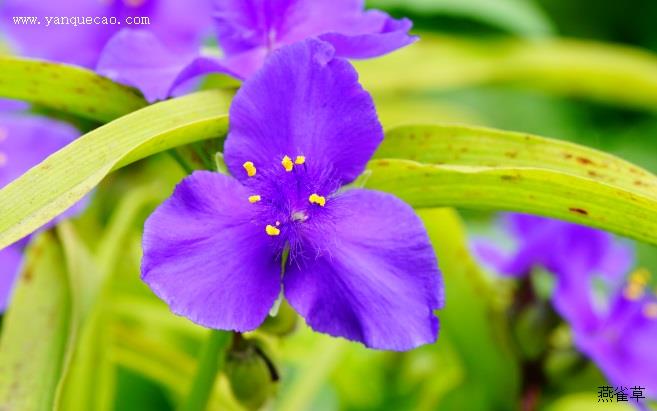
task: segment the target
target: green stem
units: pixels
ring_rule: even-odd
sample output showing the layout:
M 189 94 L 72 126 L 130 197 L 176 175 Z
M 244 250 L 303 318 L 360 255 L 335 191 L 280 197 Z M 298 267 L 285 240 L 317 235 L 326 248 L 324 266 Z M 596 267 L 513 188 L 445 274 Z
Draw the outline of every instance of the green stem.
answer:
M 232 338 L 232 333 L 227 331 L 211 330 L 207 340 L 200 354 L 197 370 L 190 390 L 181 407 L 181 411 L 205 411 L 212 392 L 217 374 L 223 366 L 226 350 Z
M 194 170 L 194 169 L 183 157 L 175 148 L 167 151 L 167 152 L 180 166 L 187 174 L 191 174 Z

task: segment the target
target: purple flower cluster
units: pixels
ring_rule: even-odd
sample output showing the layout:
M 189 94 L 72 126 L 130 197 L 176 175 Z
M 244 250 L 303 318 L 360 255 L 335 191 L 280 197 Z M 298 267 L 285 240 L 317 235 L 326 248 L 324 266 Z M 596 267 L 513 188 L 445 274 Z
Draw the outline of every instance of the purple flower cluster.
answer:
M 197 49 L 203 38 L 211 28 L 211 8 L 209 0 L 102 0 L 95 1 L 83 0 L 4 0 L 0 5 L 0 29 L 7 34 L 7 38 L 19 54 L 32 57 L 95 68 L 108 41 L 118 33 L 129 28 L 138 28 L 145 27 L 171 50 L 175 52 L 187 52 Z M 111 18 L 117 24 L 92 24 L 77 24 L 78 20 L 83 21 L 86 17 Z M 40 24 L 30 24 L 14 22 L 15 17 L 37 17 Z M 128 25 L 128 18 L 148 17 L 148 25 Z
M 75 139 L 79 134 L 75 128 L 65 123 L 24 113 L 23 105 L 12 102 L 0 100 L 0 189 L 59 149 Z M 22 259 L 22 251 L 30 239 L 27 237 L 0 251 L 0 312 L 5 310 L 8 304 L 12 288 L 20 267 Z M 69 216 L 82 207 L 81 203 L 65 213 L 63 217 Z
M 71 0 L 64 1 L 6 0 L 0 7 L 0 23 L 19 52 L 30 56 L 87 66 L 117 81 L 139 88 L 150 102 L 166 98 L 190 79 L 206 73 L 224 73 L 244 80 L 257 71 L 271 52 L 281 47 L 312 37 L 317 37 L 332 44 L 337 56 L 349 58 L 368 58 L 382 55 L 412 43 L 417 39 L 407 34 L 412 25 L 408 19 L 396 20 L 378 10 L 364 11 L 364 0 L 217 0 L 213 2 L 209 0 L 139 0 L 105 1 Z M 74 25 L 53 24 L 52 16 L 112 16 L 119 24 L 112 25 L 92 24 Z M 204 56 L 201 52 L 202 42 L 213 25 L 223 57 Z M 17 16 L 36 16 L 42 24 L 15 24 L 12 19 Z M 127 17 L 148 17 L 149 25 L 127 25 Z
M 223 52 L 223 57 L 202 56 L 199 52 L 183 53 L 174 52 L 151 31 L 139 30 L 124 30 L 108 43 L 98 64 L 98 71 L 124 83 L 139 87 L 149 101 L 165 98 L 173 93 L 178 86 L 199 75 L 211 73 L 224 73 L 244 80 L 257 71 L 271 52 L 281 47 L 312 37 L 316 37 L 333 45 L 336 56 L 351 58 L 368 58 L 382 55 L 412 43 L 417 39 L 407 34 L 413 24 L 408 20 L 395 20 L 378 10 L 364 11 L 363 0 L 318 1 L 314 0 L 216 0 L 213 5 L 213 13 L 218 44 Z
M 633 252 L 629 246 L 616 240 L 608 233 L 570 223 L 540 217 L 517 214 L 507 214 L 502 217 L 503 225 L 516 241 L 517 247 L 512 253 L 505 253 L 489 243 L 478 242 L 474 249 L 484 262 L 501 274 L 517 277 L 529 275 L 534 267 L 542 267 L 555 274 L 556 284 L 552 299 L 555 310 L 571 325 L 576 347 L 594 361 L 614 385 L 630 387 L 639 384 L 646 387 L 648 397 L 657 398 L 657 298 L 657 294 L 648 290 L 649 274 L 644 270 L 638 270 L 626 277 L 633 263 Z
M 435 255 L 423 225 L 409 205 L 389 194 L 348 186 L 362 171 L 384 136 L 370 96 L 358 83 L 357 73 L 347 61 L 336 56 L 334 46 L 321 40 L 311 39 L 281 48 L 270 55 L 263 67 L 241 86 L 230 108 L 231 125 L 225 145 L 225 160 L 231 176 L 205 171 L 196 172 L 179 183 L 171 198 L 158 208 L 146 221 L 143 245 L 142 279 L 168 304 L 174 312 L 210 328 L 244 331 L 256 329 L 267 316 L 281 292 L 314 330 L 360 342 L 374 349 L 406 350 L 436 340 L 439 323 L 433 311 L 443 306 L 443 288 Z

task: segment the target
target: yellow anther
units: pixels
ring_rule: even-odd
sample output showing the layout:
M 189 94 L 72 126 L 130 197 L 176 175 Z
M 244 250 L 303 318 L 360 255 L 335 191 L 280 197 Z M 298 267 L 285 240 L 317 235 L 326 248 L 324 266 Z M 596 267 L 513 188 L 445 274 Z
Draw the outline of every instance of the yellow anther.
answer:
M 281 163 L 287 172 L 289 172 L 293 170 L 294 163 L 292 161 L 290 157 L 286 155 L 287 156 L 284 156 L 281 162 Z
M 276 227 L 271 225 L 267 225 L 265 228 L 266 232 L 269 236 L 278 236 L 280 233 L 280 229 L 276 228 Z
M 255 203 L 260 201 L 261 200 L 261 196 L 259 195 L 252 195 L 248 197 L 248 201 L 251 203 Z
M 309 196 L 309 201 L 310 203 L 319 205 L 323 207 L 326 203 L 326 198 L 315 193 L 314 193 Z
M 298 165 L 300 165 L 304 164 L 306 160 L 305 156 L 302 156 L 300 155 L 296 157 L 294 163 Z
M 256 173 L 256 169 L 253 162 L 249 161 L 248 161 L 243 164 L 244 169 L 246 170 L 247 174 L 249 177 L 253 177 Z
M 650 279 L 651 274 L 647 269 L 643 268 L 639 268 L 636 270 L 630 275 L 629 282 L 633 284 L 638 284 L 643 286 L 647 285 Z
M 624 291 L 624 295 L 627 299 L 635 301 L 640 299 L 644 294 L 645 286 L 639 283 L 634 282 L 630 282 L 627 286 Z
M 643 314 L 647 317 L 653 319 L 657 319 L 657 303 L 653 302 L 646 304 L 643 308 Z

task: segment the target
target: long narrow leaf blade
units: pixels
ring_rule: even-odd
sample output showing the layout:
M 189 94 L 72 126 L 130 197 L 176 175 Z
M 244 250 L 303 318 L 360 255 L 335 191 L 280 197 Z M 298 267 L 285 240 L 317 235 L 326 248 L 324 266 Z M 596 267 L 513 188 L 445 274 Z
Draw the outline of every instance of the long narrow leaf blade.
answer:
M 0 190 L 0 249 L 24 237 L 66 210 L 88 193 L 111 171 L 153 154 L 180 145 L 221 136 L 226 133 L 228 122 L 227 116 L 229 97 L 220 91 L 206 91 L 152 105 L 123 117 L 90 132 L 54 154 L 13 182 Z
M 0 97 L 18 99 L 101 122 L 107 122 L 145 106 L 146 102 L 137 90 L 118 84 L 89 70 L 79 67 L 43 61 L 4 56 L 0 56 Z
M 509 210 L 549 216 L 603 229 L 625 236 L 657 245 L 657 200 L 634 192 L 588 179 L 548 169 L 513 167 L 442 166 L 424 164 L 406 160 L 392 160 L 383 159 L 370 161 L 368 168 L 371 173 L 366 183 L 366 187 L 393 193 L 415 207 L 424 208 L 448 206 L 488 210 Z
M 502 83 L 543 90 L 561 95 L 582 97 L 617 105 L 627 105 L 652 111 L 657 109 L 657 55 L 637 48 L 585 41 L 560 39 L 535 41 L 523 40 L 470 40 L 455 37 L 424 34 L 418 43 L 382 58 L 355 62 L 364 86 L 369 89 L 384 90 L 412 90 L 425 93 L 429 90 L 443 90 L 487 84 Z
M 27 411 L 48 411 L 53 409 L 53 403 L 62 368 L 69 336 L 69 328 L 71 320 L 71 296 L 61 248 L 51 233 L 45 233 L 38 238 L 29 251 L 26 265 L 16 287 L 10 308 L 5 318 L 0 343 L 0 403 L 4 409 Z
M 397 127 L 386 132 L 386 138 L 376 154 L 376 158 L 390 158 L 414 160 L 422 163 L 435 164 L 495 167 L 538 167 L 574 175 L 617 186 L 629 191 L 634 191 L 657 198 L 657 176 L 629 162 L 607 153 L 569 142 L 526 134 L 486 128 L 451 124 L 415 125 Z

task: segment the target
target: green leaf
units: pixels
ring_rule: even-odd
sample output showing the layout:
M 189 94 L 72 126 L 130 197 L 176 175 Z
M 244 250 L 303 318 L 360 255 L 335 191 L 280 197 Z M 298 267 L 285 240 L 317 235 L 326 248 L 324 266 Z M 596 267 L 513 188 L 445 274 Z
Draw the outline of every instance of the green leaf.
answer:
M 26 264 L 14 292 L 12 303 L 6 315 L 0 345 L 0 402 L 5 408 L 19 411 L 52 410 L 59 377 L 62 371 L 71 320 L 71 297 L 67 275 L 64 268 L 64 258 L 61 248 L 51 233 L 44 233 L 36 239 L 28 251 Z
M 53 109 L 58 110 L 101 122 L 107 122 L 145 106 L 146 102 L 137 90 L 118 84 L 89 70 L 78 67 L 44 61 L 32 60 L 6 56 L 0 56 L 0 97 L 22 100 Z
M 545 408 L 548 411 L 576 411 L 588 409 L 593 409 L 601 411 L 629 411 L 637 409 L 628 403 L 610 403 L 598 402 L 597 393 L 597 387 L 591 387 L 591 392 L 587 393 L 583 393 L 571 394 L 560 398 Z
M 371 90 L 389 91 L 412 90 L 426 94 L 428 90 L 441 90 L 495 83 L 503 83 L 544 90 L 562 95 L 584 97 L 617 105 L 627 105 L 652 111 L 657 110 L 657 56 L 644 50 L 628 47 L 585 41 L 554 39 L 535 41 L 513 39 L 495 40 L 468 40 L 460 38 L 423 34 L 418 43 L 384 57 L 355 63 L 364 86 Z M 407 75 L 410 69 L 413 75 Z
M 79 238 L 70 223 L 64 221 L 56 228 L 61 240 L 65 256 L 72 297 L 72 316 L 65 362 L 58 388 L 56 402 L 56 409 L 63 410 L 80 409 L 107 410 L 111 409 L 114 383 L 114 369 L 107 355 L 107 347 L 110 341 L 107 331 L 107 320 L 101 295 L 104 279 L 91 253 Z
M 504 332 L 503 313 L 495 309 L 491 300 L 494 292 L 486 282 L 481 272 L 469 254 L 467 241 L 463 225 L 457 213 L 450 209 L 419 210 L 419 215 L 422 219 L 436 251 L 447 291 L 447 301 L 445 307 L 438 312 L 441 322 L 441 330 L 459 355 L 465 372 L 465 380 L 444 400 L 448 403 L 441 403 L 434 409 L 466 409 L 471 410 L 514 409 L 519 387 L 519 369 L 503 336 L 509 334 Z
M 0 190 L 0 249 L 16 241 L 33 231 L 70 207 L 88 193 L 110 172 L 145 157 L 180 145 L 221 136 L 226 133 L 228 121 L 227 114 L 229 97 L 220 91 L 206 91 L 152 105 L 123 117 L 90 132 L 54 154 L 19 178 Z
M 392 193 L 418 208 L 430 208 L 448 206 L 487 210 L 509 210 L 553 217 L 599 228 L 653 244 L 657 244 L 657 200 L 630 190 L 617 187 L 574 175 L 547 169 L 523 167 L 493 167 L 437 165 L 425 164 L 407 160 L 380 159 L 371 161 L 367 166 L 372 173 L 367 182 L 367 187 Z
M 420 14 L 425 15 L 432 13 L 437 13 L 469 18 L 501 28 L 513 33 L 530 37 L 541 37 L 554 33 L 554 28 L 547 15 L 532 2 L 521 0 L 497 0 L 493 1 L 487 0 L 371 0 L 367 3 L 374 8 L 400 8 Z
M 561 172 L 589 179 L 653 197 L 657 197 L 657 176 L 631 163 L 604 152 L 561 140 L 550 139 L 533 135 L 471 126 L 450 124 L 436 125 L 417 125 L 397 127 L 387 131 L 385 140 L 376 153 L 376 158 L 386 158 L 407 159 L 429 164 L 498 167 L 533 167 Z

